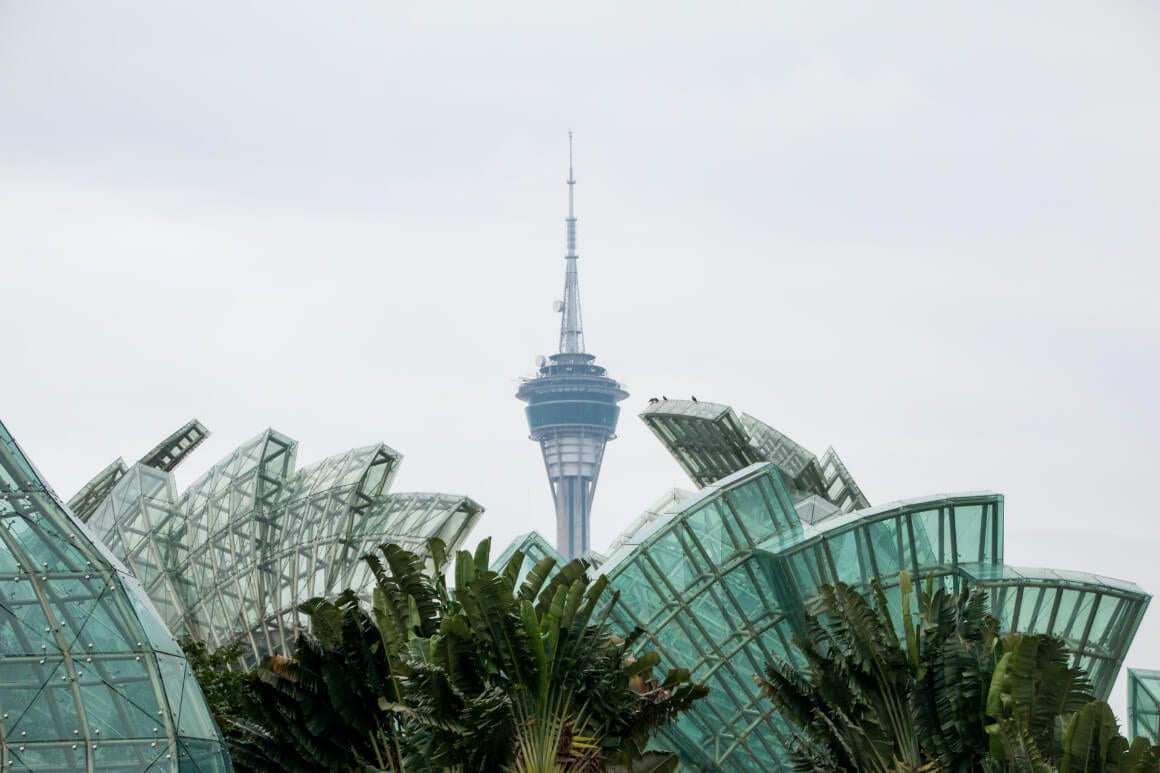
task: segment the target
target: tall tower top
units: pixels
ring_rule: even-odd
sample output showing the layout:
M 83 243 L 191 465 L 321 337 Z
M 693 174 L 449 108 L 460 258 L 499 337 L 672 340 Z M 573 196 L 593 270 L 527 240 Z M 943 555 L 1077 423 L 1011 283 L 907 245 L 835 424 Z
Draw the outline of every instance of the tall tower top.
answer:
M 561 310 L 561 323 L 559 349 L 559 353 L 581 353 L 585 351 L 584 346 L 577 271 L 578 255 L 576 251 L 576 221 L 574 206 L 574 185 L 572 134 L 569 130 L 569 173 L 567 181 L 568 189 L 568 215 L 566 219 L 566 264 L 564 297 Z
M 564 299 L 555 309 L 562 314 L 559 351 L 549 356 L 537 358 L 538 373 L 533 377 L 522 379 L 516 397 L 527 404 L 525 409 L 531 439 L 539 442 L 555 506 L 558 552 L 569 558 L 582 556 L 589 551 L 591 507 L 607 441 L 614 439 L 620 409 L 618 403 L 630 396 L 623 386 L 608 376 L 606 372 L 584 348 L 576 267 L 578 258 L 575 239 L 574 176 L 572 157 L 572 135 L 569 131 L 569 153 L 566 270 Z

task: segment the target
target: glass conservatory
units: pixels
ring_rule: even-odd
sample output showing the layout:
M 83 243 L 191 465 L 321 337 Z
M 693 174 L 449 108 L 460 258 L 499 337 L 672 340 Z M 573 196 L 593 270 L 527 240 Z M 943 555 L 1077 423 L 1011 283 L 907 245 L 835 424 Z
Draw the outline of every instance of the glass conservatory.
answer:
M 57 499 L 0 423 L 0 769 L 44 773 L 55 771 L 228 771 L 232 769 L 220 735 L 180 647 L 162 623 L 140 584 Z
M 189 452 L 192 421 L 131 467 L 115 461 L 72 499 L 86 509 L 87 525 L 138 577 L 171 633 L 207 642 L 211 649 L 239 640 L 244 646 L 246 663 L 252 664 L 265 653 L 290 652 L 301 625 L 297 605 L 313 597 L 335 594 L 347 588 L 368 592 L 374 581 L 362 556 L 384 542 L 394 542 L 412 550 L 422 550 L 429 538 L 440 537 L 452 551 L 461 543 L 484 510 L 468 497 L 434 493 L 387 493 L 402 456 L 383 444 L 351 450 L 298 469 L 295 463 L 297 442 L 271 429 L 264 432 L 232 452 L 180 494 L 170 470 L 177 459 Z M 109 483 L 110 470 L 120 473 Z
M 933 576 L 955 590 L 965 583 L 989 587 L 993 613 L 1005 630 L 1051 633 L 1062 637 L 1092 676 L 1097 694 L 1106 699 L 1151 596 L 1133 584 L 1082 573 L 1010 567 L 1004 563 L 1004 497 L 992 492 L 941 495 L 872 507 L 835 451 L 830 448 L 820 459 L 775 429 L 720 404 L 666 400 L 650 404 L 641 416 L 699 488 L 695 493 L 674 490 L 627 528 L 599 568 L 623 596 L 613 615 L 623 628 L 643 627 L 642 647 L 659 651 L 663 662 L 689 667 L 694 677 L 712 687 L 705 706 L 684 716 L 664 732 L 659 746 L 678 751 L 686 767 L 708 771 L 765 771 L 785 767 L 785 745 L 790 735 L 752 680 L 773 654 L 797 663 L 794 634 L 805 634 L 802 611 L 820 585 L 840 581 L 866 589 L 874 578 L 889 590 L 903 569 L 916 578 Z
M 1160 739 L 1160 670 L 1128 669 L 1128 737 L 1144 736 L 1155 743 Z

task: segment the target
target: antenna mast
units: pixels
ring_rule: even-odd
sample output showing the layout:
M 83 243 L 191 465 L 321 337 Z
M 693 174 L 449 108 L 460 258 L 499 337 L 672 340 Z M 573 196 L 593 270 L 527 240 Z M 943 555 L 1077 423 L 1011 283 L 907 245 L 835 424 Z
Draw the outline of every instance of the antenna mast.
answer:
M 574 185 L 572 131 L 569 129 L 569 173 L 567 181 L 568 189 L 568 206 L 566 248 L 566 270 L 559 350 L 562 353 L 583 353 L 584 348 L 578 284 L 576 242 L 576 219 L 574 209 Z

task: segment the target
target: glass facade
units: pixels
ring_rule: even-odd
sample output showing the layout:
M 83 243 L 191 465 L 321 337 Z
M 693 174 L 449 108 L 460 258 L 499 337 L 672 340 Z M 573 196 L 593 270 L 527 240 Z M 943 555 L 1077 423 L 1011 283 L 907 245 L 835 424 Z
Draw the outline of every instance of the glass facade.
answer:
M 1080 573 L 1005 566 L 1003 539 L 1004 503 L 1001 494 L 985 492 L 933 496 L 872 507 L 835 451 L 829 449 L 820 460 L 785 436 L 753 418 L 712 403 L 668 400 L 650 404 L 641 416 L 701 490 L 695 494 L 674 490 L 628 527 L 600 567 L 623 597 L 614 617 L 623 628 L 641 627 L 647 632 L 640 646 L 657 650 L 665 663 L 690 667 L 694 677 L 712 687 L 707 702 L 666 730 L 657 745 L 679 751 L 684 764 L 693 770 L 752 771 L 787 769 L 784 751 L 789 732 L 752 681 L 772 655 L 799 663 L 792 638 L 803 633 L 803 606 L 822 584 L 842 581 L 867 590 L 874 578 L 889 590 L 903 569 L 916 578 L 932 576 L 954 590 L 965 582 L 990 588 L 993 612 L 1005 630 L 1049 633 L 1062 637 L 1092 675 L 1097 695 L 1105 700 L 1151 597 L 1133 584 Z M 887 591 L 892 604 L 898 605 L 898 594 Z
M 1133 584 L 1095 575 L 1051 569 L 999 566 L 973 566 L 968 564 L 960 567 L 960 574 L 973 584 L 990 588 L 992 611 L 1003 629 L 1032 633 L 1045 633 L 1061 637 L 1076 656 L 1076 662 L 1089 673 L 1097 695 L 1106 700 L 1146 609 L 1149 597 Z
M 806 449 L 772 427 L 747 414 L 737 415 L 730 407 L 713 403 L 667 399 L 650 404 L 641 417 L 698 486 L 705 486 L 751 464 L 763 461 L 773 463 L 784 477 L 799 491 L 821 497 L 843 512 L 869 507 L 869 503 L 833 448 L 829 448 L 820 460 Z
M 430 537 L 440 537 L 454 551 L 480 517 L 483 508 L 466 497 L 442 494 L 387 493 L 402 456 L 383 444 L 355 449 L 297 469 L 295 440 L 269 429 L 232 452 L 180 494 L 170 471 L 152 462 L 155 452 L 127 470 L 93 508 L 87 525 L 140 579 L 170 632 L 207 642 L 212 649 L 237 640 L 244 645 L 246 663 L 253 664 L 265 653 L 290 651 L 301 625 L 297 605 L 313 597 L 335 594 L 348 587 L 360 592 L 374 585 L 369 568 L 359 558 L 383 542 L 396 542 L 412 550 L 422 550 Z
M 1152 670 L 1128 669 L 1128 738 L 1143 736 L 1155 743 L 1160 742 L 1160 671 Z
M 54 771 L 231 771 L 223 742 L 185 658 L 136 579 L 64 508 L 0 423 L 0 769 L 44 773 Z

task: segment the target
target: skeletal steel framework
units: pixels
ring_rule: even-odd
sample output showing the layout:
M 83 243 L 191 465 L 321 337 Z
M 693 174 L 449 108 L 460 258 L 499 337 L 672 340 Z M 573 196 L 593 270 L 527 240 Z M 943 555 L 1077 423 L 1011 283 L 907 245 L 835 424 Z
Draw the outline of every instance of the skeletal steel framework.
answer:
M 578 283 L 572 152 L 570 131 L 569 145 L 568 210 L 566 240 L 564 299 L 556 307 L 561 316 L 559 351 L 539 361 L 537 375 L 522 382 L 516 396 L 528 404 L 526 410 L 531 439 L 539 441 L 555 505 L 558 551 L 567 558 L 582 557 L 590 548 L 589 526 L 592 503 L 607 441 L 614 439 L 620 403 L 629 394 L 599 366 L 594 363 L 595 356 L 585 352 Z
M 1078 664 L 1090 672 L 1098 696 L 1106 698 L 1151 597 L 1134 584 L 1078 572 L 1015 568 L 1004 564 L 1003 537 L 1004 500 L 1001 494 L 986 492 L 935 496 L 872 507 L 832 448 L 820 459 L 771 427 L 725 406 L 702 402 L 666 400 L 649 405 L 641 416 L 701 490 L 695 493 L 673 491 L 631 525 L 599 568 L 623 596 L 612 615 L 621 628 L 646 630 L 641 646 L 659 651 L 664 662 L 691 668 L 693 677 L 712 686 L 707 702 L 665 730 L 658 745 L 679 751 L 684 766 L 703 771 L 758 771 L 789 769 L 785 751 L 792 736 L 752 681 L 773 654 L 800 663 L 791 639 L 805 633 L 803 606 L 822 584 L 842 581 L 867 590 L 872 579 L 891 589 L 903 569 L 915 577 L 932 576 L 952 588 L 981 585 L 990 590 L 992 611 L 1003 629 L 1058 635 L 1068 644 Z M 1155 721 L 1156 705 L 1140 685 L 1137 715 L 1141 724 Z M 886 594 L 897 605 L 897 593 Z
M 461 543 L 482 513 L 482 507 L 467 497 L 445 494 L 387 493 L 402 457 L 384 444 L 351 450 L 296 469 L 297 442 L 269 429 L 232 452 L 179 495 L 171 473 L 147 463 L 151 456 L 126 471 L 87 519 L 88 526 L 139 578 L 171 632 L 207 642 L 212 648 L 236 641 L 242 642 L 248 664 L 267 653 L 290 651 L 302 625 L 297 605 L 313 597 L 333 594 L 347 588 L 366 593 L 374 585 L 369 569 L 360 557 L 386 541 L 422 552 L 429 538 L 440 537 L 452 550 Z
M 182 460 L 208 437 L 209 431 L 195 418 L 184 425 L 157 445 L 140 460 L 140 464 L 167 472 L 173 470 Z M 74 513 L 83 520 L 87 520 L 116 484 L 129 471 L 122 458 L 118 458 L 104 469 L 71 498 L 67 504 Z
M 4 426 L 0 423 L 0 769 L 7 771 L 107 771 L 130 773 L 145 771 L 198 771 L 216 773 L 232 770 L 223 742 L 183 652 L 162 623 L 140 584 L 64 507 L 40 477 Z

